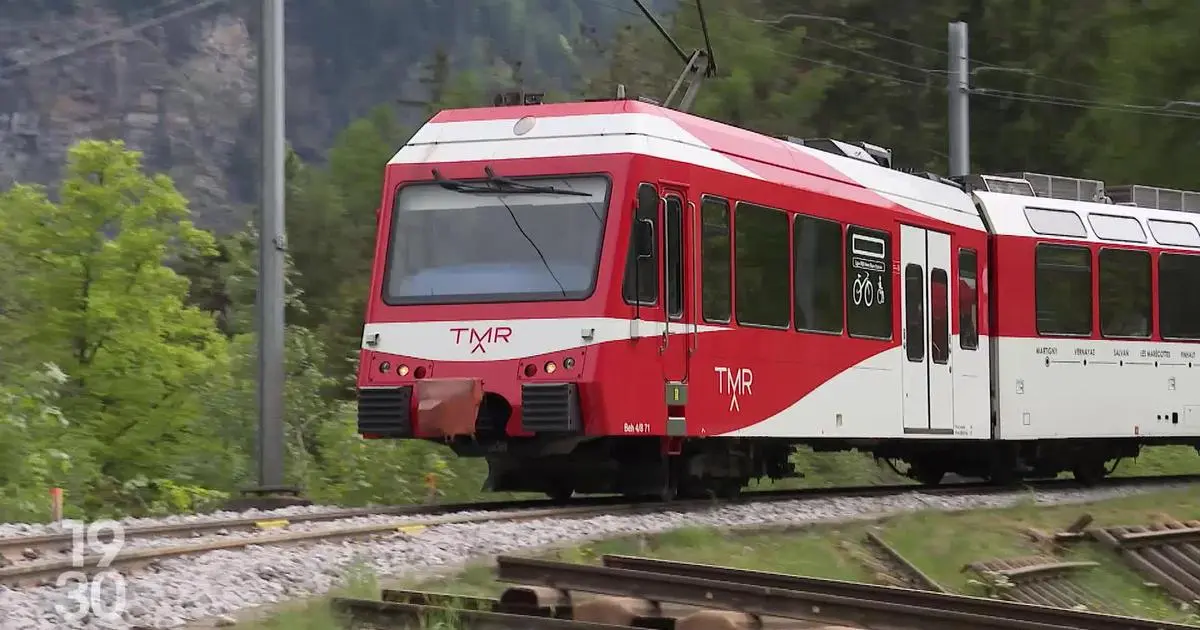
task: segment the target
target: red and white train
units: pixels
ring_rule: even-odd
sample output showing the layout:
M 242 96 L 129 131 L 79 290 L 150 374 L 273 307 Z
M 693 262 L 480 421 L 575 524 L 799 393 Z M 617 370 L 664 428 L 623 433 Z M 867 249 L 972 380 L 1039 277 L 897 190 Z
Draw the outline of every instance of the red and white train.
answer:
M 934 484 L 947 473 L 1000 480 L 1071 472 L 1089 483 L 1106 474 L 1106 461 L 1136 455 L 1144 444 L 1200 444 L 1200 215 L 1160 207 L 1196 203 L 1196 194 L 1134 186 L 1106 193 L 1131 195 L 1134 203 L 1112 203 L 1099 182 L 1042 176 L 970 177 L 960 182 L 892 169 L 888 152 L 869 145 L 774 138 L 636 100 L 445 110 L 426 123 L 387 164 L 359 373 L 359 430 L 364 438 L 423 439 L 448 443 L 459 456 L 488 458 L 490 490 L 645 495 L 733 494 L 754 478 L 791 476 L 795 444 L 822 450 L 856 449 L 906 463 L 915 479 Z

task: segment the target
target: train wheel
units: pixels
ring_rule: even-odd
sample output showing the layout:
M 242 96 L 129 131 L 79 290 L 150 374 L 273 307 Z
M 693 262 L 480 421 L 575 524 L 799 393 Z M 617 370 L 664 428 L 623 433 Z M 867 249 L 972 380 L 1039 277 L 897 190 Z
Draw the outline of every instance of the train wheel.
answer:
M 736 500 L 741 494 L 743 485 L 740 479 L 723 479 L 716 485 L 716 496 L 721 499 L 732 500 Z
M 661 501 L 668 502 L 675 500 L 679 495 L 679 484 L 676 475 L 670 475 L 663 483 L 657 494 L 656 498 Z
M 565 485 L 559 485 L 545 492 L 546 495 L 552 500 L 556 502 L 565 502 L 571 499 L 574 494 L 574 490 L 572 487 Z
M 936 486 L 940 485 L 946 474 L 944 471 L 936 470 L 919 470 L 916 479 L 920 484 L 928 486 Z
M 683 475 L 685 461 L 682 456 L 668 456 L 663 459 L 659 470 L 658 487 L 656 498 L 661 501 L 668 502 L 680 497 L 681 491 L 681 479 Z
M 927 462 L 917 464 L 911 464 L 909 469 L 908 476 L 917 481 L 923 485 L 932 486 L 936 486 L 941 483 L 946 474 L 944 468 L 935 464 Z
M 1085 459 L 1075 464 L 1072 471 L 1074 479 L 1084 486 L 1093 486 L 1099 483 L 1104 479 L 1108 472 L 1105 466 L 1105 460 Z

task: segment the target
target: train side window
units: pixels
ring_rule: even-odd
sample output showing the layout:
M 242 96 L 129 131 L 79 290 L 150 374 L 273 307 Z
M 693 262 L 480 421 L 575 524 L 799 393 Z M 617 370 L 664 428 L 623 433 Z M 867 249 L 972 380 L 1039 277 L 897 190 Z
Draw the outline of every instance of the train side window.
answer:
M 682 201 L 678 196 L 670 195 L 666 197 L 664 213 L 665 222 L 664 245 L 664 275 L 667 285 L 666 297 L 667 315 L 673 319 L 681 318 L 684 311 L 684 270 Z
M 886 340 L 892 338 L 891 279 L 891 250 L 890 235 L 886 232 L 850 225 L 846 231 L 846 276 L 847 326 L 850 336 Z
M 731 260 L 729 210 L 727 201 L 718 197 L 704 196 L 701 205 L 702 235 L 701 243 L 702 271 L 701 297 L 703 318 L 708 322 L 729 323 L 731 315 Z
M 1099 295 L 1099 313 L 1101 334 L 1106 337 L 1147 338 L 1151 335 L 1152 259 L 1149 252 L 1133 250 L 1104 248 L 1098 253 Z
M 948 363 L 950 351 L 949 290 L 948 273 L 942 268 L 933 268 L 930 273 L 930 297 L 931 359 L 934 363 L 943 364 Z
M 1088 233 L 1079 215 L 1072 211 L 1036 208 L 1026 208 L 1025 212 L 1028 223 L 1033 231 L 1038 234 L 1052 236 L 1063 236 L 1079 238 L 1086 238 Z
M 967 350 L 977 350 L 979 341 L 979 317 L 978 262 L 977 252 L 973 249 L 959 249 L 959 269 L 958 273 L 959 291 L 960 348 Z
M 793 224 L 795 328 L 800 331 L 831 333 L 842 333 L 844 326 L 842 227 L 836 222 L 798 214 Z
M 631 233 L 625 273 L 623 281 L 622 292 L 625 302 L 632 304 L 652 305 L 657 303 L 658 291 L 658 247 L 654 247 L 648 258 L 638 258 L 637 239 Z M 635 213 L 636 222 L 647 220 L 653 226 L 657 241 L 658 227 L 657 203 L 650 204 L 638 203 Z M 648 200 L 651 196 L 657 200 L 657 192 L 654 186 L 648 183 L 640 183 L 637 198 Z
M 1196 290 L 1200 285 L 1200 256 L 1194 255 L 1164 253 L 1159 256 L 1159 324 L 1162 336 L 1167 339 L 1200 339 L 1200 293 Z
M 923 362 L 925 355 L 924 279 L 922 266 L 910 262 L 905 268 L 904 277 L 905 307 L 906 357 L 911 362 Z
M 1160 245 L 1183 247 L 1200 247 L 1200 233 L 1194 224 L 1184 222 L 1149 219 L 1147 223 L 1154 238 Z
M 1037 332 L 1042 335 L 1090 335 L 1093 327 L 1092 314 L 1092 270 L 1090 250 L 1086 247 L 1040 244 L 1035 250 L 1035 295 Z
M 735 309 L 738 323 L 774 327 L 788 327 L 790 319 L 790 265 L 789 218 L 786 212 L 739 201 L 736 205 L 734 218 L 735 248 Z

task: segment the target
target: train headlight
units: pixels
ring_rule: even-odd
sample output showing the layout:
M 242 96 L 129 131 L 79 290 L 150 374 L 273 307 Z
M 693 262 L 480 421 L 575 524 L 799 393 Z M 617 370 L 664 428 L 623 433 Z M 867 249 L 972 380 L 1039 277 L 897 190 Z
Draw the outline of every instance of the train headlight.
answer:
M 553 374 L 557 368 L 556 364 L 552 361 L 545 362 L 544 369 L 545 373 L 549 374 Z
M 399 376 L 408 376 L 410 369 L 407 365 L 401 364 L 396 371 Z
M 571 357 L 566 357 L 563 362 L 563 367 L 568 370 L 572 369 L 575 365 L 575 360 Z
M 384 361 L 378 365 L 378 369 L 380 373 L 386 374 L 391 368 L 390 362 Z

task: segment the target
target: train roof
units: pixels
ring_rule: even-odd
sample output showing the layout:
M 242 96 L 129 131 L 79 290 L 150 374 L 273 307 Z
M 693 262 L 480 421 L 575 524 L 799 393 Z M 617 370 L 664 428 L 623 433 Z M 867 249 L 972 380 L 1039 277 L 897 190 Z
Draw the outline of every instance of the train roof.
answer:
M 1195 213 L 1098 202 L 982 191 L 976 190 L 973 194 L 985 208 L 995 234 L 1118 245 L 1138 245 L 1179 249 L 1200 250 L 1200 214 Z
M 954 185 L 889 168 L 869 160 L 840 155 L 791 140 L 776 138 L 641 101 L 604 101 L 443 110 L 422 126 L 388 163 L 394 165 L 627 154 L 640 154 L 717 170 L 752 179 L 765 180 L 805 189 L 834 182 L 876 193 L 897 210 L 979 230 L 983 223 L 969 195 Z M 827 186 L 821 193 L 846 196 L 834 186 Z

